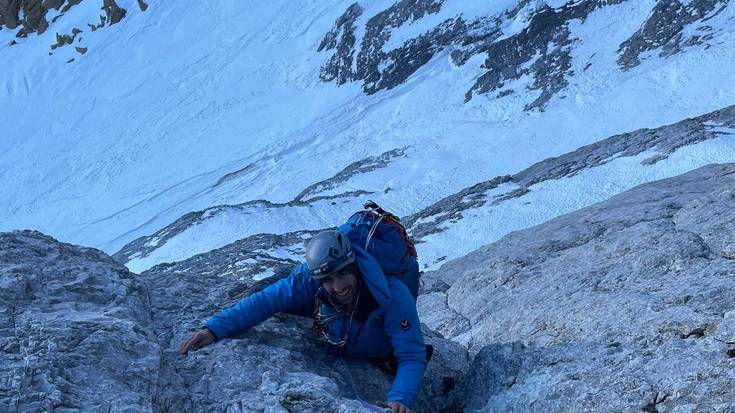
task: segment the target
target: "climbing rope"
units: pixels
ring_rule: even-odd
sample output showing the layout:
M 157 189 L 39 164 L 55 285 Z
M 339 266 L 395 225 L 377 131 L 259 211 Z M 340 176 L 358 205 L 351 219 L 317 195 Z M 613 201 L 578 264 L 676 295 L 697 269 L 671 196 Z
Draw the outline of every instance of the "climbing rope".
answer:
M 332 369 L 339 373 L 351 389 L 356 400 L 361 403 L 362 406 L 369 410 L 380 413 L 386 413 L 386 409 L 379 407 L 372 403 L 365 401 L 360 395 L 357 389 L 352 375 L 348 366 L 342 358 L 334 357 L 330 357 L 330 359 L 327 363 Z

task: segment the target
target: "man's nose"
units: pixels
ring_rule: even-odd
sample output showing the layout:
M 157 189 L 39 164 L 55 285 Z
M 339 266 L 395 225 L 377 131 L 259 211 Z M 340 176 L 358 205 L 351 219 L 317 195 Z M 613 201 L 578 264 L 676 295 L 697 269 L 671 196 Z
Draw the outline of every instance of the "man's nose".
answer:
M 348 285 L 349 284 L 341 280 L 337 280 L 334 285 L 334 287 L 335 291 L 340 292 L 346 289 Z

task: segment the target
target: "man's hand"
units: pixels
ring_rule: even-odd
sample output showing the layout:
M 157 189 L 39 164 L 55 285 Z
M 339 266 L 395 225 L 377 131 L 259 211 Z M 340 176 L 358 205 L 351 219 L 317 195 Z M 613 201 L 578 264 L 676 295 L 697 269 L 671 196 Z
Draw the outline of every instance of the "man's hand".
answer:
M 379 401 L 375 403 L 380 407 L 388 408 L 391 409 L 391 413 L 413 413 L 413 411 L 403 404 L 399 402 L 385 402 Z
M 190 349 L 195 351 L 201 348 L 210 344 L 216 340 L 215 336 L 207 329 L 200 329 L 181 345 L 180 352 L 182 355 L 186 355 Z

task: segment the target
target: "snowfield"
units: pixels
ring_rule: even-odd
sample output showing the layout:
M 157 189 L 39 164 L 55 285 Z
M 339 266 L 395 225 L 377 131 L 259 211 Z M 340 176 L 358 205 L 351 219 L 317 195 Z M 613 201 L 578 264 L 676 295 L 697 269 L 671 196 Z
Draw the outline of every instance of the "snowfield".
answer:
M 543 111 L 523 111 L 524 106 L 538 97 L 539 91 L 526 89 L 534 80 L 526 77 L 503 86 L 515 93 L 476 95 L 465 104 L 465 93 L 483 72 L 484 53 L 459 66 L 450 59 L 451 46 L 440 51 L 399 87 L 365 96 L 359 83 L 323 83 L 318 76 L 329 55 L 316 49 L 351 1 L 210 1 L 195 3 L 155 3 L 143 13 L 132 0 L 117 2 L 128 11 L 122 22 L 91 32 L 84 23 L 98 19 L 100 1 L 87 0 L 63 16 L 47 32 L 10 43 L 14 33 L 0 29 L 0 54 L 7 63 L 0 75 L 0 122 L 6 126 L 0 137 L 0 232 L 32 227 L 65 241 L 115 252 L 137 238 L 155 233 L 188 213 L 226 205 L 176 236 L 148 245 L 157 249 L 126 263 L 136 273 L 162 262 L 179 261 L 257 233 L 282 233 L 337 225 L 369 198 L 401 216 L 411 215 L 458 191 L 494 177 L 515 174 L 533 164 L 617 134 L 666 125 L 735 104 L 735 70 L 722 70 L 735 65 L 735 5 L 729 4 L 719 13 L 686 28 L 684 37 L 701 33 L 703 24 L 712 27 L 712 40 L 663 58 L 653 51 L 641 56 L 642 63 L 625 72 L 617 65 L 620 44 L 636 32 L 650 15 L 655 1 L 630 1 L 600 9 L 569 25 L 573 75 Z M 724 129 L 720 137 L 681 148 L 653 165 L 640 164 L 655 153 L 619 158 L 573 176 L 532 185 L 524 196 L 466 211 L 461 220 L 445 223 L 446 230 L 426 237 L 418 247 L 422 265 L 430 269 L 509 233 L 602 200 L 644 182 L 680 174 L 709 163 L 735 161 L 732 129 Z M 512 1 L 468 7 L 457 0 L 446 1 L 441 11 L 393 29 L 385 50 L 399 46 L 454 15 L 499 17 L 504 38 L 520 32 L 528 21 L 501 14 L 516 5 Z M 376 165 L 312 190 L 301 204 L 293 202 L 307 187 L 342 175 L 352 163 L 368 159 Z M 394 2 L 369 2 L 356 24 L 358 42 L 367 20 Z M 75 26 L 82 30 L 74 44 L 48 52 L 56 33 L 69 33 Z M 487 194 L 488 199 L 517 188 L 510 184 Z M 397 149 L 404 152 L 381 163 L 374 159 Z M 564 2 L 548 1 L 550 7 L 563 7 Z M 233 206 L 261 199 L 245 208 Z M 82 55 L 71 46 L 89 49 Z

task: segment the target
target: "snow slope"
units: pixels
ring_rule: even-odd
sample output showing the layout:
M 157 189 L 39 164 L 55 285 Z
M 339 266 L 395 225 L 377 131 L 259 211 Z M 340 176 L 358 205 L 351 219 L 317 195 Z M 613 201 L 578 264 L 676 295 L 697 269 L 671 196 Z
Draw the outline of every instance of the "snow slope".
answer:
M 245 208 L 231 209 L 156 246 L 156 252 L 127 263 L 136 272 L 161 262 L 180 260 L 259 232 L 278 233 L 336 225 L 368 197 L 404 217 L 413 214 L 462 189 L 498 176 L 514 174 L 537 162 L 617 134 L 665 125 L 735 104 L 735 70 L 722 70 L 735 67 L 735 5 L 729 4 L 705 23 L 713 28 L 709 44 L 696 44 L 665 58 L 647 51 L 639 65 L 623 71 L 617 63 L 620 44 L 633 35 L 649 18 L 656 1 L 629 1 L 603 7 L 569 24 L 573 73 L 567 86 L 540 111 L 523 110 L 541 92 L 527 89 L 534 79 L 522 78 L 504 85 L 515 93 L 476 95 L 465 104 L 465 93 L 482 73 L 485 55 L 477 54 L 460 66 L 450 57 L 454 45 L 441 49 L 401 85 L 366 96 L 358 82 L 341 84 L 320 81 L 319 74 L 330 53 L 317 51 L 318 45 L 352 1 L 221 1 L 154 3 L 144 12 L 122 1 L 129 13 L 124 20 L 103 30 L 83 32 L 84 56 L 68 47 L 48 56 L 48 46 L 56 40 L 54 30 L 68 31 L 76 20 L 96 11 L 101 1 L 84 0 L 74 15 L 66 15 L 46 33 L 18 40 L 18 45 L 8 46 L 12 32 L 0 30 L 0 54 L 9 64 L 0 74 L 0 122 L 6 127 L 0 136 L 0 231 L 32 227 L 67 242 L 98 247 L 111 254 L 138 237 L 152 234 L 190 212 L 260 200 Z M 735 162 L 729 131 L 721 137 L 677 150 L 668 158 L 648 167 L 639 163 L 650 154 L 618 159 L 586 174 L 539 184 L 526 199 L 479 209 L 418 246 L 423 263 L 433 268 L 445 256 L 454 257 L 508 233 L 599 200 L 643 182 L 683 172 L 710 162 Z M 461 1 L 445 1 L 441 11 L 395 28 L 390 49 L 429 30 L 436 22 L 466 9 Z M 506 37 L 522 32 L 529 19 L 501 14 L 515 3 L 505 2 L 465 10 L 468 16 L 496 16 Z M 357 161 L 375 159 L 396 149 L 404 152 L 375 167 L 312 190 L 296 204 L 302 190 L 341 174 Z M 367 2 L 358 27 L 393 2 Z M 687 30 L 695 31 L 704 24 L 698 21 Z M 545 3 L 535 2 L 531 14 Z

